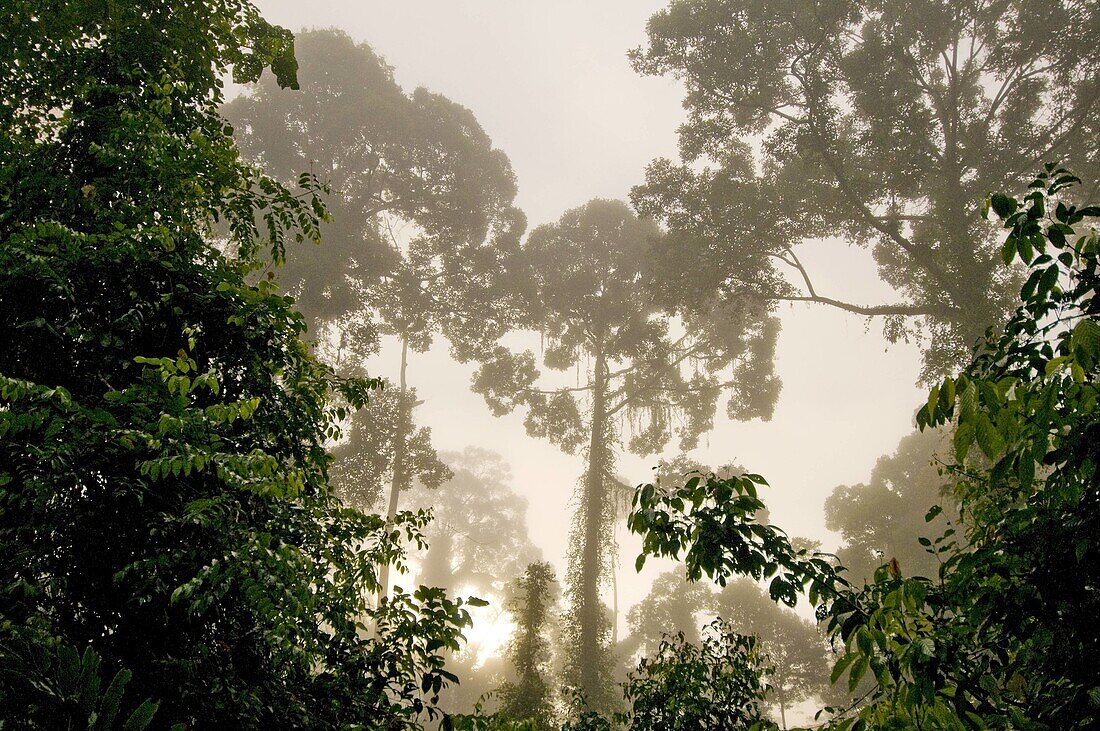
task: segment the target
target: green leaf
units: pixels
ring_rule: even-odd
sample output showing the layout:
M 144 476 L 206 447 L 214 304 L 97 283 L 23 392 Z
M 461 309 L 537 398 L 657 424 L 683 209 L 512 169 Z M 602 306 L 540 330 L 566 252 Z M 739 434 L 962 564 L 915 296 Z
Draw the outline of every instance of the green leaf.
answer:
M 849 692 L 853 692 L 868 669 L 869 665 L 869 658 L 866 656 L 859 656 L 852 668 L 849 677 L 848 684 Z
M 993 460 L 1000 454 L 1004 447 L 1003 438 L 986 413 L 979 413 L 976 423 L 976 437 L 978 445 L 988 458 Z
M 993 210 L 1001 219 L 1005 219 L 1017 210 L 1019 206 L 1019 202 L 1014 198 L 998 193 L 990 195 L 989 203 Z
M 830 684 L 836 683 L 843 674 L 846 669 L 854 662 L 859 655 L 855 653 L 847 653 L 835 663 L 830 676 Z
M 975 439 L 975 427 L 973 422 L 965 422 L 959 424 L 953 437 L 953 444 L 957 463 L 961 463 L 965 461 L 968 452 Z
M 1100 326 L 1095 319 L 1084 318 L 1074 327 L 1071 337 L 1071 347 L 1080 354 L 1084 354 L 1087 358 L 1083 359 L 1078 356 L 1079 360 L 1088 360 L 1087 364 L 1082 361 L 1082 365 L 1090 368 L 1100 361 Z
M 122 731 L 143 731 L 151 722 L 159 706 L 159 702 L 155 702 L 151 699 L 147 699 L 128 717 L 122 727 Z

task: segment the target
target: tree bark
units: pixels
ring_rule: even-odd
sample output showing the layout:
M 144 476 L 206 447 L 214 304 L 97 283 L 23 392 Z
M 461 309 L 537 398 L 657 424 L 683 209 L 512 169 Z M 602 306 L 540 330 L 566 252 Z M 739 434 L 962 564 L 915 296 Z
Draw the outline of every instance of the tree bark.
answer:
M 785 699 L 782 684 L 779 684 L 778 688 L 779 704 L 781 716 L 781 726 L 783 731 L 787 731 L 787 727 L 785 717 Z
M 606 466 L 606 429 L 607 365 L 602 348 L 597 348 L 594 379 L 590 442 L 584 490 L 584 526 L 581 552 L 580 593 L 581 605 L 578 614 L 579 629 L 581 690 L 589 698 L 600 696 L 600 663 L 601 659 L 600 632 L 602 610 L 599 594 L 603 551 L 604 508 L 607 498 L 604 477 Z
M 399 408 L 397 426 L 394 436 L 392 479 L 386 517 L 386 533 L 392 531 L 399 501 L 400 494 L 406 485 L 407 479 L 404 469 L 410 426 L 410 415 L 405 412 L 405 398 L 407 387 L 408 338 L 403 337 L 399 375 Z M 389 595 L 390 566 L 388 562 L 381 566 L 379 596 L 381 601 L 385 601 Z

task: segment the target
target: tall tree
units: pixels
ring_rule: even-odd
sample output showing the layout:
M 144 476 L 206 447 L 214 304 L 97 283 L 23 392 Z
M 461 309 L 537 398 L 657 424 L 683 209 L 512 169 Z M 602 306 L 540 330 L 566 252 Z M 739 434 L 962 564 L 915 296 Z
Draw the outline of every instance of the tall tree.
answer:
M 410 495 L 410 508 L 432 510 L 433 522 L 425 532 L 428 542 L 417 581 L 423 584 L 454 589 L 461 586 L 483 597 L 488 595 L 503 596 L 507 584 L 540 558 L 540 551 L 529 539 L 526 520 L 527 500 L 512 490 L 510 466 L 498 453 L 470 446 L 461 453 L 444 453 L 443 459 L 452 475 L 443 491 L 437 492 L 429 486 L 414 490 Z
M 455 356 L 465 361 L 503 332 L 512 304 L 500 276 L 526 225 L 522 213 L 513 206 L 517 183 L 506 155 L 494 146 L 469 109 L 420 87 L 409 95 L 394 81 L 392 69 L 366 44 L 357 44 L 342 31 L 304 31 L 297 40 L 301 94 L 289 95 L 264 79 L 225 108 L 243 150 L 281 180 L 307 168 L 328 181 L 334 193 L 328 202 L 333 223 L 321 232 L 326 244 L 319 252 L 303 252 L 289 260 L 284 280 L 296 292 L 319 337 L 325 338 L 337 357 L 354 365 L 377 348 L 376 333 L 394 336 L 400 343 L 400 359 L 394 384 L 407 408 L 393 410 L 390 441 L 388 519 L 397 514 L 401 492 L 411 485 L 410 455 L 416 435 L 411 411 L 416 399 L 406 399 L 409 351 L 425 352 L 439 330 L 448 336 Z M 374 428 L 365 414 L 362 429 Z
M 615 450 L 621 445 L 638 454 L 651 454 L 663 448 L 676 434 L 683 448 L 693 448 L 700 434 L 710 428 L 721 392 L 732 391 L 726 411 L 733 418 L 769 417 L 778 391 L 771 360 L 778 326 L 765 305 L 748 297 L 716 309 L 659 299 L 653 281 L 665 273 L 651 266 L 650 248 L 661 233 L 653 223 L 638 218 L 620 201 L 595 200 L 530 233 L 520 259 L 528 299 L 518 327 L 544 335 L 543 365 L 550 370 L 577 370 L 577 385 L 569 386 L 542 377 L 532 351 L 514 352 L 499 344 L 474 375 L 474 389 L 483 394 L 495 415 L 526 407 L 528 433 L 547 438 L 570 454 L 582 448 L 586 462 L 571 541 L 567 592 L 571 618 L 566 627 L 577 635 L 569 645 L 568 680 L 598 709 L 614 704 L 607 653 L 609 624 L 600 596 L 610 550 Z
M 550 564 L 545 562 L 530 563 L 523 575 L 515 580 L 506 607 L 513 615 L 517 625 L 515 633 L 508 646 L 507 656 L 513 668 L 515 680 L 506 682 L 500 689 L 500 713 L 508 719 L 533 721 L 535 731 L 550 731 L 556 727 L 552 687 L 550 677 L 551 648 L 548 631 L 558 600 L 558 589 L 554 572 Z
M 322 209 L 317 182 L 306 175 L 294 191 L 242 162 L 218 110 L 225 74 L 249 83 L 270 67 L 278 84 L 294 86 L 293 38 L 287 30 L 267 24 L 248 1 L 101 2 L 18 1 L 0 5 L 4 73 L 0 81 L 0 402 L 0 697 L 6 718 L 26 718 L 31 726 L 66 728 L 39 674 L 12 672 L 13 656 L 30 646 L 26 666 L 42 670 L 42 658 L 57 654 L 62 670 L 86 676 L 97 653 L 105 670 L 133 672 L 127 691 L 160 700 L 157 725 L 222 728 L 330 728 L 367 722 L 376 728 L 409 728 L 447 679 L 438 649 L 456 647 L 469 614 L 440 591 L 422 591 L 374 608 L 379 565 L 401 557 L 381 518 L 344 508 L 328 494 L 326 443 L 337 434 L 333 395 L 361 404 L 368 384 L 336 378 L 300 341 L 305 322 L 266 278 L 253 279 L 259 250 L 276 262 L 293 240 L 315 239 Z M 395 531 L 415 536 L 424 520 L 406 514 Z M 110 713 L 101 718 L 68 719 L 91 729 L 109 724 Z M 228 219 L 227 244 L 212 227 Z
M 956 521 L 958 516 L 949 490 L 950 478 L 942 474 L 943 466 L 949 462 L 950 438 L 941 429 L 911 433 L 900 442 L 894 454 L 880 457 L 867 483 L 836 487 L 825 503 L 826 527 L 842 535 L 844 543 L 837 551 L 837 557 L 847 571 L 847 578 L 855 584 L 872 581 L 876 568 L 894 559 L 906 575 L 938 576 L 938 561 L 919 540 L 924 537 L 935 539 L 949 529 L 948 520 Z M 944 509 L 931 521 L 926 521 L 926 514 L 935 504 Z
M 1009 229 L 1001 251 L 1006 265 L 1018 257 L 1029 269 L 1016 312 L 1000 333 L 991 330 L 984 347 L 958 376 L 948 376 L 934 386 L 916 416 L 921 428 L 954 425 L 953 491 L 962 515 L 965 539 L 941 538 L 931 545 L 945 560 L 937 578 L 904 576 L 896 562 L 879 568 L 871 585 L 854 590 L 824 557 L 795 550 L 784 535 L 748 520 L 749 509 L 758 505 L 759 476 L 689 483 L 672 493 L 641 487 L 629 524 L 643 536 L 644 555 L 685 557 L 689 578 L 707 574 L 723 584 L 734 573 L 771 577 L 771 597 L 794 603 L 800 589 L 808 589 L 820 617 L 827 618 L 829 638 L 844 649 L 831 674 L 854 689 L 866 678 L 872 684 L 864 704 L 841 710 L 842 717 L 829 724 L 845 728 L 1093 728 L 1099 721 L 1095 669 L 1090 661 L 1100 649 L 1097 627 L 1100 518 L 1098 388 L 1100 372 L 1100 238 L 1096 227 L 1100 206 L 1077 207 L 1073 188 L 1081 179 L 1049 162 L 1021 200 L 996 193 L 987 202 Z
M 665 256 L 690 264 L 683 277 L 705 291 L 735 297 L 746 291 L 772 300 L 817 302 L 859 314 L 884 317 L 889 340 L 923 335 L 925 380 L 962 363 L 989 324 L 1005 321 L 1017 275 L 999 266 L 994 228 L 973 214 L 989 191 L 1023 184 L 1039 164 L 1055 157 L 1070 162 L 1087 182 L 1080 195 L 1095 198 L 1100 180 L 1100 9 L 1088 0 L 1059 0 L 1043 3 L 936 0 L 793 0 L 774 4 L 741 0 L 675 0 L 648 22 L 648 44 L 630 54 L 639 73 L 673 75 L 685 84 L 687 120 L 680 130 L 681 164 L 658 159 L 631 197 L 639 210 L 665 222 L 676 235 L 666 238 Z M 898 302 L 863 304 L 845 301 L 843 294 L 820 291 L 800 254 L 811 241 L 834 236 L 872 249 L 882 278 L 901 294 Z

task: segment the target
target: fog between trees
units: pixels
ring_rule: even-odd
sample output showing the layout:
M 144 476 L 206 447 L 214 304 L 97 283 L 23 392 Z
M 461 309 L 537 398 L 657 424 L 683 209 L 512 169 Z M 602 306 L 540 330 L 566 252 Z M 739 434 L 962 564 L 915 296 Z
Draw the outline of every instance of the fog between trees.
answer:
M 4 157 L 2 325 L 3 545 L 7 547 L 0 697 L 18 724 L 101 723 L 101 727 L 312 727 L 521 729 L 768 728 L 811 722 L 817 708 L 846 728 L 1085 727 L 1100 715 L 1100 684 L 1082 661 L 1094 651 L 1095 469 L 1095 242 L 1100 15 L 1089 3 L 750 3 L 704 0 L 611 7 L 313 8 L 206 1 L 151 10 L 14 6 L 4 11 L 16 73 L 3 83 Z

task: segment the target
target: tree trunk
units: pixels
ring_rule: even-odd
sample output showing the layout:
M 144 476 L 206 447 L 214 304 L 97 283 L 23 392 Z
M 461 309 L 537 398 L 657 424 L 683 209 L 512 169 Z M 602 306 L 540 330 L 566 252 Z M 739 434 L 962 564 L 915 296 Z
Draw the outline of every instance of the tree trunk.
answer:
M 603 555 L 606 547 L 603 540 L 604 527 L 604 509 L 607 499 L 604 476 L 606 471 L 606 438 L 607 422 L 606 407 L 607 373 L 606 360 L 601 348 L 597 348 L 594 379 L 590 442 L 582 507 L 584 511 L 583 544 L 581 548 L 580 605 L 577 619 L 579 624 L 579 650 L 581 690 L 587 698 L 602 697 L 600 665 L 602 652 L 601 639 L 602 609 L 599 592 Z
M 454 589 L 452 582 L 454 575 L 451 559 L 454 549 L 454 536 L 450 529 L 445 529 L 433 535 L 429 543 L 428 551 L 423 561 L 418 583 L 430 586 Z
M 407 443 L 411 429 L 411 415 L 405 412 L 405 399 L 407 387 L 408 337 L 403 337 L 399 376 L 399 406 L 397 428 L 394 437 L 392 479 L 386 517 L 386 532 L 392 531 L 401 491 L 406 487 L 407 478 L 404 468 L 406 457 Z M 389 595 L 390 566 L 386 562 L 380 569 L 379 590 L 380 601 L 385 601 Z
M 616 563 L 612 554 L 609 558 L 609 569 L 612 585 L 612 610 L 611 619 L 612 625 L 611 646 L 615 648 L 618 644 L 618 612 L 619 608 Z
M 783 731 L 787 731 L 787 728 L 785 718 L 785 700 L 782 683 L 780 683 L 777 688 L 778 692 L 781 717 L 781 726 Z

